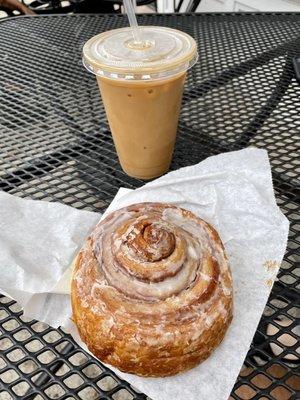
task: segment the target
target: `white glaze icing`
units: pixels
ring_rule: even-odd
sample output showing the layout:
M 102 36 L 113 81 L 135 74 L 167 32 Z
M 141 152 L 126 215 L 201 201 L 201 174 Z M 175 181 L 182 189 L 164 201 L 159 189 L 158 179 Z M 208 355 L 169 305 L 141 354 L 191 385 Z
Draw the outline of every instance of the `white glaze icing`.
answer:
M 92 236 L 94 245 L 93 249 L 98 261 L 98 267 L 102 278 L 92 283 L 89 294 L 82 290 L 82 296 L 88 305 L 88 297 L 95 298 L 95 305 L 93 310 L 96 314 L 109 313 L 104 301 L 101 301 L 101 291 L 109 291 L 119 297 L 123 296 L 126 303 L 132 302 L 132 310 L 126 306 L 120 306 L 104 324 L 104 329 L 110 330 L 113 325 L 113 316 L 132 320 L 132 312 L 137 306 L 143 312 L 145 317 L 150 318 L 156 308 L 150 304 L 156 304 L 161 311 L 159 320 L 150 322 L 149 329 L 153 329 L 153 334 L 149 336 L 148 345 L 154 346 L 157 340 L 156 334 L 160 339 L 169 340 L 166 325 L 169 321 L 166 311 L 175 307 L 181 309 L 180 320 L 183 325 L 189 320 L 197 322 L 197 331 L 193 334 L 199 338 L 203 329 L 208 329 L 220 315 L 224 320 L 228 313 L 223 303 L 219 300 L 222 293 L 226 296 L 232 296 L 231 286 L 228 287 L 223 278 L 223 274 L 227 276 L 227 282 L 231 285 L 230 274 L 228 280 L 228 262 L 221 246 L 213 238 L 211 232 L 204 223 L 185 217 L 180 209 L 165 209 L 161 214 L 151 211 L 151 206 L 148 212 L 140 215 L 134 211 L 125 212 L 115 215 L 103 225 L 98 225 Z M 185 251 L 184 256 L 175 262 L 172 261 L 172 254 L 163 260 L 164 268 L 171 267 L 178 272 L 172 277 L 166 277 L 159 282 L 144 281 L 136 277 L 118 264 L 115 260 L 115 251 L 122 251 L 129 261 L 139 260 L 133 249 L 127 243 L 142 233 L 130 224 L 121 236 L 116 236 L 116 230 L 129 221 L 140 222 L 144 219 L 153 220 L 153 224 L 160 229 L 165 229 L 174 234 L 176 239 L 175 252 L 180 240 L 184 240 Z M 219 283 L 206 301 L 188 305 L 196 299 L 193 293 L 196 283 L 202 283 L 204 292 L 212 280 L 211 275 L 202 271 L 203 266 L 201 260 L 205 257 L 212 257 L 215 261 L 221 274 L 219 276 Z M 83 287 L 82 274 L 91 266 L 86 261 L 74 277 L 79 287 Z M 167 246 L 165 237 L 163 243 L 154 243 L 151 248 L 154 255 L 159 254 L 159 246 Z M 136 326 L 147 323 L 148 319 L 135 319 Z M 143 267 L 148 268 L 151 263 L 144 262 Z M 139 340 L 139 336 L 132 338 L 133 342 Z M 208 315 L 209 309 L 215 310 Z M 176 340 L 176 333 L 173 338 L 172 340 Z M 112 238 L 113 245 L 109 245 Z

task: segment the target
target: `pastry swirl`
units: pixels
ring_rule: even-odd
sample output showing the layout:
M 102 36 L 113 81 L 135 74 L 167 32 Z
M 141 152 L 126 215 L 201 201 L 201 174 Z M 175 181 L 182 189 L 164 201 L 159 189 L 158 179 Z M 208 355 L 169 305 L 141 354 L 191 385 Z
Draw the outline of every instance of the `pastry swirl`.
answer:
M 191 368 L 207 358 L 223 339 L 232 318 L 232 283 L 229 265 L 224 249 L 218 234 L 210 225 L 190 212 L 172 205 L 159 203 L 141 203 L 129 206 L 112 213 L 98 224 L 77 257 L 72 282 L 72 297 L 73 319 L 77 326 L 81 337 L 92 353 L 102 361 L 115 366 L 121 370 L 143 376 L 169 376 Z

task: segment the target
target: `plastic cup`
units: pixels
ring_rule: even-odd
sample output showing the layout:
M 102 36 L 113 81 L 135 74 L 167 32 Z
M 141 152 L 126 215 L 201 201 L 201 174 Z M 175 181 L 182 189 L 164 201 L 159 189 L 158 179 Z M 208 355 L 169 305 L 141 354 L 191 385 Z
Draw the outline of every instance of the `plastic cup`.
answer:
M 176 136 L 183 89 L 187 70 L 195 64 L 198 56 L 196 42 L 192 37 L 185 33 L 171 28 L 148 26 L 140 26 L 139 31 L 140 42 L 134 42 L 131 28 L 123 28 L 105 32 L 95 36 L 86 42 L 83 49 L 83 62 L 87 69 L 96 75 L 97 80 L 120 163 L 124 171 L 130 176 L 142 179 L 150 179 L 161 175 L 168 171 L 171 162 Z

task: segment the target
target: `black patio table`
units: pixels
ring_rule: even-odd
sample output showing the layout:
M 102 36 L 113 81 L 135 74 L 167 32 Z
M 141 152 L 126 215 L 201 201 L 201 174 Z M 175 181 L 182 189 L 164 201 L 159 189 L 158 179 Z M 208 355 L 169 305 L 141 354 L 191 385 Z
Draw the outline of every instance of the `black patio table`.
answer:
M 277 202 L 290 221 L 290 232 L 287 252 L 242 370 L 231 395 L 231 399 L 261 399 L 286 400 L 299 398 L 299 350 L 297 342 L 297 318 L 299 314 L 299 269 L 296 264 L 299 251 L 299 183 L 300 84 L 296 79 L 293 67 L 293 58 L 300 55 L 300 13 L 249 14 L 232 14 L 139 15 L 139 24 L 171 26 L 187 32 L 197 40 L 199 47 L 199 62 L 189 73 L 184 94 L 177 141 L 172 169 L 196 163 L 211 155 L 252 146 L 267 149 L 270 157 Z M 144 182 L 126 176 L 120 169 L 94 77 L 83 68 L 81 62 L 81 48 L 87 39 L 99 32 L 127 25 L 127 19 L 121 15 L 51 15 L 36 17 L 22 17 L 6 19 L 0 22 L 0 189 L 17 196 L 61 202 L 82 209 L 104 212 L 120 186 L 136 188 Z M 50 398 L 73 399 L 146 399 L 145 395 L 138 392 L 77 346 L 71 337 L 42 323 L 24 318 L 18 305 L 6 297 L 0 297 L 0 399 L 46 399 Z M 290 347 L 285 346 L 284 334 L 288 334 Z

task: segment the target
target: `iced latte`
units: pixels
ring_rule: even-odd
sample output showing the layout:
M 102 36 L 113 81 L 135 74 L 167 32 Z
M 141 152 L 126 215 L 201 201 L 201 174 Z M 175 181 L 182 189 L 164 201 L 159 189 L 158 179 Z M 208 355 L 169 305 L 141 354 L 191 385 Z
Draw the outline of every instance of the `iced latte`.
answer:
M 175 142 L 182 95 L 186 72 L 196 61 L 197 57 L 196 43 L 189 35 L 173 29 L 160 27 L 139 27 L 141 43 L 133 42 L 130 28 L 124 28 L 106 32 L 92 38 L 84 45 L 84 65 L 96 75 L 110 128 L 122 168 L 130 176 L 142 179 L 150 179 L 161 175 L 168 171 L 171 161 Z

